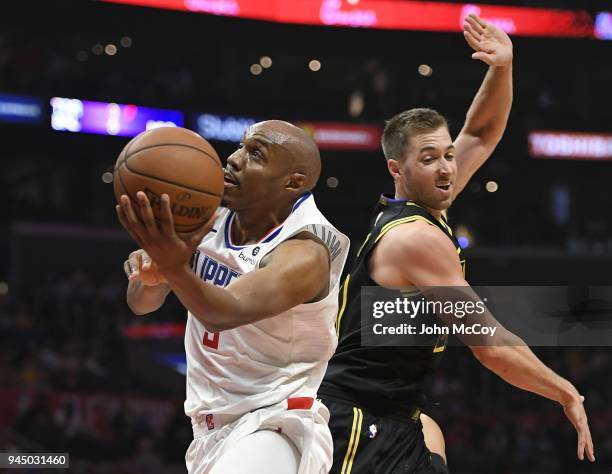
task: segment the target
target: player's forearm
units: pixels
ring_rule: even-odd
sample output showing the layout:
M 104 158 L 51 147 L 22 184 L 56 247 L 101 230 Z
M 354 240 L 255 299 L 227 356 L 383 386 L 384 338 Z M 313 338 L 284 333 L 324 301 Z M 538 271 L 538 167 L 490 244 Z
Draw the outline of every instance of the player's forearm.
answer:
M 483 348 L 472 348 L 473 352 L 482 364 L 509 383 L 517 387 L 537 394 L 565 405 L 571 401 L 579 399 L 580 395 L 574 386 L 567 380 L 557 374 L 543 363 L 518 337 L 511 335 L 500 345 Z
M 513 92 L 512 73 L 512 64 L 505 66 L 490 66 L 481 86 L 476 95 L 467 113 L 465 122 L 462 132 L 479 138 L 487 144 L 494 146 L 498 143 L 502 136 L 506 126 L 512 103 Z
M 245 309 L 238 298 L 228 291 L 210 284 L 205 283 L 186 266 L 165 270 L 164 274 L 172 290 L 186 308 L 211 332 L 217 332 L 238 326 L 245 317 Z
M 129 281 L 127 292 L 127 303 L 132 312 L 138 315 L 142 315 L 150 313 L 160 308 L 169 292 L 169 288 L 167 284 L 162 284 L 154 286 L 149 286 L 143 285 L 139 280 Z

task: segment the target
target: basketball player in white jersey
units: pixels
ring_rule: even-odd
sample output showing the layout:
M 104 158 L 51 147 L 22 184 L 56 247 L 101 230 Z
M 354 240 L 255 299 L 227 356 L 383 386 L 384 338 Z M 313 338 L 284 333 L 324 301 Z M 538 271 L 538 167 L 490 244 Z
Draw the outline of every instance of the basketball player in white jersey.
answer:
M 319 211 L 310 192 L 319 178 L 321 162 L 317 146 L 303 130 L 283 121 L 266 121 L 248 128 L 239 149 L 228 158 L 223 207 L 218 210 L 218 216 L 189 238 L 179 238 L 173 228 L 168 196 L 162 196 L 162 218 L 157 225 L 145 194 L 139 191 L 136 204 L 123 195 L 117 210 L 120 221 L 141 248 L 126 261 L 130 278 L 127 294 L 128 306 L 139 315 L 158 310 L 172 290 L 188 310 L 185 343 L 187 358 L 187 394 L 184 411 L 191 418 L 194 437 L 186 455 L 187 469 L 193 473 L 231 474 L 252 473 L 326 474 L 331 467 L 333 450 L 326 407 L 314 399 L 328 362 L 336 347 L 335 324 L 340 277 L 349 247 L 348 238 L 336 230 Z

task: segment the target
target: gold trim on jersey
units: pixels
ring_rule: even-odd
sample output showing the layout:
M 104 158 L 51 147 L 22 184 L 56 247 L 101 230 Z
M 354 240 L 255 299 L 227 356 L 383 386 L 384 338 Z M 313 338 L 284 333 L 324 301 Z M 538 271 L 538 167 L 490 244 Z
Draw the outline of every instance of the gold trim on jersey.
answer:
M 371 238 L 371 233 L 368 233 L 368 234 L 365 239 L 363 243 L 359 249 L 357 253 L 357 257 L 359 257 L 361 253 L 361 252 L 366 245 L 369 240 L 370 236 Z
M 396 226 L 401 224 L 422 220 L 435 227 L 435 224 L 431 220 L 419 215 L 411 216 L 394 220 L 388 223 L 384 226 L 382 228 L 374 243 L 376 244 L 387 232 Z M 449 225 L 444 222 L 439 220 L 443 228 L 447 230 L 447 231 L 453 237 L 453 232 Z M 358 256 L 369 239 L 370 235 L 369 233 L 366 240 L 360 249 L 358 254 Z M 462 251 L 461 247 L 456 247 L 457 255 Z M 411 204 L 420 207 L 416 204 Z
M 350 280 L 350 273 L 346 278 L 343 284 L 342 300 L 342 304 L 339 311 L 336 322 L 336 334 L 339 339 L 340 325 L 342 317 L 346 308 L 348 293 L 348 287 Z
M 453 234 L 452 230 L 448 224 L 442 219 L 437 220 L 439 221 L 444 228 L 448 231 L 451 236 L 453 236 Z
M 440 334 L 442 335 L 439 335 L 433 349 L 433 353 L 437 353 L 442 352 L 444 351 L 447 345 L 448 337 L 448 335 L 444 334 Z
M 422 216 L 418 215 L 413 215 L 415 216 L 411 216 L 394 220 L 388 223 L 384 226 L 382 228 L 374 243 L 377 243 L 388 231 L 397 226 L 406 223 L 413 222 L 419 220 L 426 222 L 430 225 L 435 226 L 430 220 Z
M 347 450 L 344 459 L 340 474 L 350 474 L 357 451 L 363 420 L 363 415 L 362 410 L 356 407 L 353 407 L 353 422 L 351 430 L 351 434 Z

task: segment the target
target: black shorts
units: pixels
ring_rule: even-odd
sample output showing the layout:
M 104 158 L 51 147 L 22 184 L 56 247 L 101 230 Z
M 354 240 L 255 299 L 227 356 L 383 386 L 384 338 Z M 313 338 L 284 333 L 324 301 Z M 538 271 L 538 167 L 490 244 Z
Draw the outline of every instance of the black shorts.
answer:
M 444 461 L 438 456 L 432 455 L 425 445 L 420 421 L 417 416 L 415 420 L 374 416 L 365 410 L 335 399 L 331 399 L 323 396 L 321 400 L 330 410 L 330 420 L 329 424 L 334 444 L 333 464 L 330 474 L 449 474 Z

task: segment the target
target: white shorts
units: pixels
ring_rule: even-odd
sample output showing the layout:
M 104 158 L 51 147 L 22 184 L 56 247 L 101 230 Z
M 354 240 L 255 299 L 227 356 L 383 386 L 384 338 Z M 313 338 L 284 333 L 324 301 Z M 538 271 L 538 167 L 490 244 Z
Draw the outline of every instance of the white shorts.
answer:
M 247 413 L 241 416 L 208 414 L 197 420 L 192 418 L 194 438 L 187 451 L 185 458 L 188 471 L 192 474 L 226 474 L 214 469 L 216 464 L 227 466 L 227 460 L 232 458 L 232 450 L 242 439 L 241 446 L 249 441 L 244 439 L 257 432 L 268 430 L 282 434 L 293 443 L 298 458 L 296 462 L 298 468 L 280 472 L 291 472 L 299 474 L 327 474 L 331 468 L 333 457 L 333 446 L 331 434 L 328 426 L 329 411 L 321 402 L 307 398 L 297 398 Z M 282 443 L 287 440 L 277 436 L 270 436 L 263 443 L 276 441 Z M 254 440 L 253 447 L 261 455 L 261 440 Z M 273 462 L 275 450 L 273 446 L 265 450 Z M 245 458 L 245 449 L 236 449 L 236 457 Z M 226 472 L 233 473 L 240 469 Z M 303 408 L 311 404 L 310 408 Z

